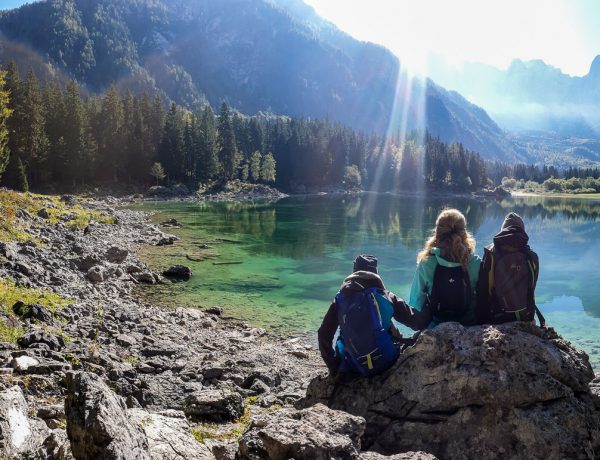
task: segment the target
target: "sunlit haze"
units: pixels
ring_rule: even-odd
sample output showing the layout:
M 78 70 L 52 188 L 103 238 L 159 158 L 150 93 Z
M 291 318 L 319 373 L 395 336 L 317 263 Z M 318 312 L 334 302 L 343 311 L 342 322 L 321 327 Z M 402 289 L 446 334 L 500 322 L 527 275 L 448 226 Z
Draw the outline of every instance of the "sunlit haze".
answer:
M 442 58 L 449 64 L 459 65 L 463 62 L 481 62 L 505 69 L 513 59 L 541 59 L 571 75 L 582 75 L 587 73 L 594 57 L 600 53 L 600 27 L 596 27 L 600 14 L 600 2 L 595 0 L 526 0 L 489 1 L 485 0 L 423 0 L 417 1 L 395 0 L 305 0 L 322 16 L 356 38 L 384 45 L 394 52 L 410 68 L 420 73 L 426 73 L 428 59 L 435 55 Z

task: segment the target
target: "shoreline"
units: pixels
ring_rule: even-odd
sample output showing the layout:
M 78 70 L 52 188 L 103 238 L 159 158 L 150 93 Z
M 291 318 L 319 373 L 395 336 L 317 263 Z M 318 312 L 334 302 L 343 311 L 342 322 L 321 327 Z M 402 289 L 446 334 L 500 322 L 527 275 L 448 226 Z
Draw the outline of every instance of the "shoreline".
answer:
M 23 211 L 17 221 L 34 241 L 0 244 L 0 254 L 6 262 L 0 266 L 0 278 L 37 292 L 54 291 L 69 304 L 54 311 L 42 306 L 38 317 L 23 318 L 6 312 L 2 318 L 21 329 L 28 342 L 0 344 L 0 370 L 4 377 L 1 390 L 17 385 L 22 389 L 31 412 L 47 416 L 45 422 L 55 427 L 50 434 L 63 446 L 66 438 L 64 406 L 56 403 L 65 399 L 68 390 L 61 383 L 72 371 L 83 371 L 100 375 L 127 403 L 127 407 L 155 414 L 169 409 L 186 412 L 190 399 L 203 400 L 208 412 L 203 420 L 219 419 L 228 403 L 222 401 L 222 393 L 232 394 L 242 411 L 261 412 L 272 407 L 289 406 L 303 397 L 310 379 L 325 368 L 315 348 L 301 337 L 286 340 L 249 326 L 240 320 L 224 317 L 219 309 L 202 310 L 182 307 L 164 308 L 146 303 L 134 293 L 133 285 L 167 282 L 160 274 L 152 273 L 136 252 L 146 244 L 172 244 L 176 238 L 163 232 L 157 225 L 148 223 L 148 213 L 117 208 L 124 200 L 93 200 L 84 202 L 72 197 L 82 207 L 114 218 L 115 224 L 92 223 L 83 230 L 69 228 L 62 222 L 50 225 L 45 218 Z M 236 440 L 218 433 L 238 430 L 237 424 L 211 427 L 192 423 L 187 431 L 202 430 L 202 438 L 217 440 L 205 443 L 217 448 Z M 39 207 L 51 209 L 52 203 L 40 198 Z M 240 415 L 235 412 L 225 419 L 236 420 Z M 51 416 L 46 415 L 52 405 Z

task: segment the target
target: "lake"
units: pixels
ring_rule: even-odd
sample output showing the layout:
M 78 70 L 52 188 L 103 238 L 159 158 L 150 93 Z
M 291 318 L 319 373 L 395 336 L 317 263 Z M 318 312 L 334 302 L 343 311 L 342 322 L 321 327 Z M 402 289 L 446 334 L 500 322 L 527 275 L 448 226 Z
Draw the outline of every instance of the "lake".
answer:
M 416 262 L 416 255 L 434 226 L 437 214 L 445 207 L 456 207 L 466 215 L 469 228 L 478 242 L 477 253 L 482 255 L 484 245 L 488 245 L 508 212 L 515 211 L 524 218 L 531 246 L 540 257 L 540 275 L 535 298 L 549 325 L 589 354 L 595 369 L 600 369 L 600 202 L 589 199 L 541 197 L 513 197 L 499 201 L 458 197 L 432 197 L 366 193 L 357 196 L 337 195 L 290 197 L 274 203 L 224 202 L 187 203 L 171 202 L 145 203 L 141 209 L 155 211 L 154 222 L 174 218 L 183 224 L 183 228 L 171 231 L 182 238 L 173 246 L 145 248 L 141 254 L 154 270 L 161 270 L 178 263 L 190 266 L 195 274 L 189 282 L 140 288 L 143 295 L 158 303 L 200 307 L 223 306 L 228 314 L 241 318 L 250 324 L 290 335 L 315 331 L 345 276 L 352 271 L 352 261 L 358 253 L 368 253 L 378 256 L 380 273 L 387 288 L 404 298 L 408 297 Z

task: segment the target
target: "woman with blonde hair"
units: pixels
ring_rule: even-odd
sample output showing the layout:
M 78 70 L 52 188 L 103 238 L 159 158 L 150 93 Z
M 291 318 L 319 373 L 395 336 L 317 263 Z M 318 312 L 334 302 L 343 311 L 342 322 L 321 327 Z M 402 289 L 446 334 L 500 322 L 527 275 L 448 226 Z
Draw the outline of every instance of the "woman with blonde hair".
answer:
M 427 303 L 433 311 L 433 320 L 428 327 L 433 327 L 442 322 L 451 321 L 457 321 L 465 325 L 475 324 L 475 316 L 476 288 L 481 261 L 480 257 L 474 254 L 475 248 L 475 240 L 466 228 L 466 220 L 463 214 L 455 209 L 445 209 L 438 215 L 433 233 L 417 256 L 417 269 L 414 276 L 410 294 L 410 305 L 421 310 Z

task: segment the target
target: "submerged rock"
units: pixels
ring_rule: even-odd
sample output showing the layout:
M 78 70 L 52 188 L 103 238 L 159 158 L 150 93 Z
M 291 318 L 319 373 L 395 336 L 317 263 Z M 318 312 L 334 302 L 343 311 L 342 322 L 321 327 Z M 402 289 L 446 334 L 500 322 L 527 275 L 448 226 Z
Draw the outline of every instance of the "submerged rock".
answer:
M 163 276 L 170 278 L 184 280 L 189 280 L 192 275 L 192 271 L 189 267 L 182 265 L 174 265 L 169 268 L 163 272 Z
M 422 333 L 416 344 L 403 353 L 396 364 L 386 373 L 369 379 L 318 377 L 310 383 L 303 407 L 321 402 L 332 408 L 364 417 L 367 423 L 363 444 L 368 448 L 386 454 L 424 450 L 445 459 L 480 458 L 493 459 L 516 458 L 592 458 L 600 453 L 600 413 L 594 404 L 589 383 L 594 377 L 587 355 L 564 340 L 551 329 L 545 330 L 528 323 L 521 322 L 495 326 L 462 327 L 456 323 L 446 323 Z
M 67 397 L 65 403 L 65 411 L 67 419 L 67 433 L 74 457 L 78 459 L 143 460 L 150 459 L 148 443 L 146 436 L 139 422 L 130 419 L 127 415 L 127 408 L 123 399 L 115 394 L 97 375 L 89 373 L 67 373 Z

